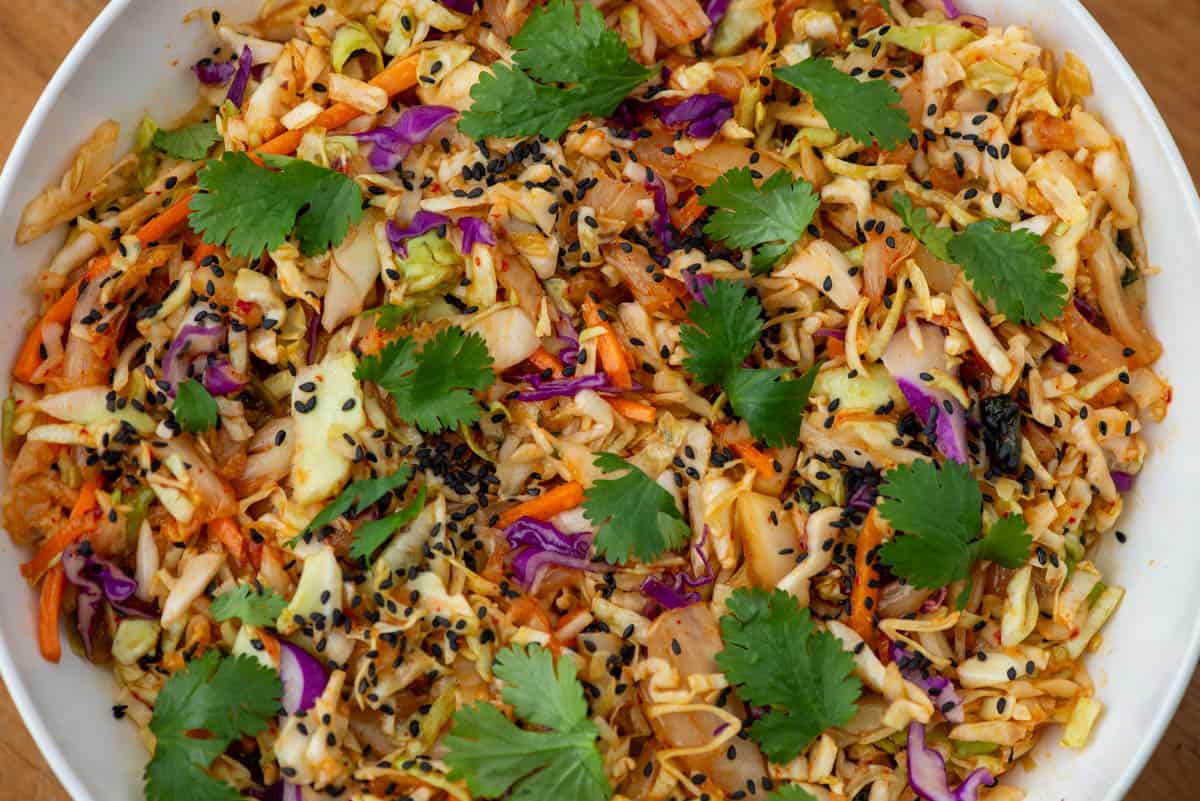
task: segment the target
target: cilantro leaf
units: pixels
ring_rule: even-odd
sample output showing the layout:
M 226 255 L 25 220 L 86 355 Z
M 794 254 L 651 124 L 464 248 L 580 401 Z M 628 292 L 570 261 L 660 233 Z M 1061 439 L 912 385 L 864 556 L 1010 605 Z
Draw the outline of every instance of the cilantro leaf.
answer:
M 211 146 L 222 139 L 214 122 L 202 122 L 173 131 L 158 129 L 154 134 L 151 142 L 154 147 L 174 158 L 193 161 L 206 157 Z
M 969 579 L 972 562 L 984 559 L 1012 568 L 1020 567 L 1026 560 L 1032 540 L 1020 515 L 1003 518 L 993 525 L 986 538 L 979 539 L 982 526 L 982 493 L 967 466 L 949 460 L 940 466 L 931 461 L 920 460 L 906 466 L 899 466 L 887 474 L 878 492 L 884 499 L 878 511 L 901 534 L 880 549 L 880 558 L 898 576 L 920 589 L 936 589 L 957 581 Z M 969 593 L 969 585 L 959 599 L 960 608 Z
M 193 379 L 187 379 L 177 385 L 175 399 L 172 406 L 172 412 L 181 429 L 189 433 L 198 433 L 213 428 L 218 421 L 218 407 L 215 400 L 202 384 Z
M 835 130 L 852 137 L 863 145 L 870 146 L 874 140 L 885 150 L 892 150 L 909 139 L 911 132 L 907 113 L 899 106 L 900 93 L 884 80 L 861 80 L 837 69 L 829 59 L 811 58 L 794 65 L 774 70 L 775 77 L 808 93 L 812 98 L 815 107 Z
M 704 303 L 693 303 L 688 311 L 689 322 L 681 327 L 680 338 L 688 354 L 683 365 L 697 380 L 705 384 L 720 384 L 727 374 L 740 366 L 758 341 L 762 330 L 762 308 L 757 298 L 750 295 L 744 286 L 733 281 L 718 280 L 703 290 Z
M 414 469 L 408 465 L 404 465 L 391 475 L 379 478 L 358 480 L 351 483 L 319 513 L 315 516 L 301 533 L 288 544 L 293 547 L 300 539 L 305 538 L 331 524 L 339 517 L 349 514 L 359 514 L 378 502 L 387 495 L 405 486 L 411 479 Z
M 222 593 L 214 598 L 210 611 L 213 618 L 218 621 L 224 621 L 236 617 L 248 625 L 263 627 L 273 626 L 287 605 L 287 601 L 274 590 L 268 587 L 241 584 L 236 588 Z
M 471 90 L 472 106 L 460 118 L 459 129 L 476 140 L 489 136 L 531 136 L 541 134 L 553 139 L 560 137 L 573 122 L 584 115 L 607 116 L 635 89 L 655 72 L 635 62 L 617 32 L 607 28 L 599 11 L 588 3 L 580 7 L 577 21 L 575 5 L 569 0 L 554 0 L 534 10 L 513 41 L 515 67 L 497 65 L 491 74 L 485 73 Z
M 455 712 L 451 731 L 444 740 L 450 780 L 464 779 L 474 797 L 498 798 L 507 794 L 516 801 L 557 798 L 579 801 L 607 801 L 612 795 L 595 742 L 600 732 L 588 717 L 587 705 L 571 658 L 560 659 L 556 668 L 553 654 L 536 644 L 526 649 L 512 645 L 497 656 L 493 672 L 507 684 L 500 694 L 522 720 L 551 731 L 524 730 L 505 717 L 493 704 L 481 702 Z
M 954 261 L 949 251 L 949 246 L 955 235 L 953 229 L 936 225 L 929 217 L 928 212 L 922 208 L 914 208 L 912 200 L 906 195 L 898 191 L 893 194 L 893 206 L 904 223 L 935 257 L 946 262 Z
M 607 473 L 625 470 L 625 475 L 616 479 L 597 479 L 584 493 L 584 516 L 598 527 L 593 543 L 597 552 L 611 562 L 624 563 L 633 555 L 643 562 L 655 561 L 665 552 L 679 547 L 689 538 L 691 531 L 670 493 L 635 466 L 610 453 L 601 453 L 596 456 L 595 465 Z
M 757 248 L 752 261 L 752 273 L 757 274 L 767 272 L 804 234 L 820 204 L 820 199 L 809 182 L 803 179 L 793 180 L 786 170 L 778 171 L 759 187 L 755 186 L 752 171 L 747 167 L 727 171 L 710 186 L 700 199 L 704 205 L 720 209 L 705 224 L 704 231 L 711 238 L 724 241 L 729 247 L 739 249 Z
M 881 5 L 891 18 L 895 20 L 895 15 L 892 9 L 890 0 L 880 0 Z
M 369 561 L 377 550 L 388 541 L 397 530 L 413 521 L 420 513 L 424 507 L 426 498 L 426 487 L 422 486 L 412 501 L 396 513 L 377 520 L 371 521 L 359 527 L 354 533 L 354 539 L 349 551 L 351 557 Z
M 718 280 L 703 290 L 704 303 L 693 302 L 689 308 L 689 322 L 681 327 L 680 338 L 688 354 L 684 367 L 702 384 L 721 384 L 727 393 L 734 412 L 745 420 L 756 438 L 781 446 L 797 440 L 810 393 L 820 365 L 815 365 L 799 379 L 784 379 L 791 372 L 784 369 L 749 369 L 741 366 L 759 339 L 763 328 L 761 304 L 740 284 L 727 280 Z
M 778 788 L 763 799 L 763 801 L 817 801 L 808 791 L 798 785 L 793 784 L 789 784 Z
M 485 390 L 495 382 L 491 356 L 483 339 L 478 333 L 467 333 L 457 325 L 436 333 L 419 351 L 412 337 L 403 337 L 389 344 L 377 355 L 363 358 L 356 371 L 356 378 L 377 383 L 394 397 L 400 418 L 427 433 L 435 433 L 478 421 L 481 412 L 472 392 Z
M 995 303 L 998 310 L 1010 319 L 1033 323 L 1055 319 L 1061 315 L 1066 303 L 1067 289 L 1060 274 L 1053 270 L 1055 259 L 1048 247 L 1029 231 L 1007 230 L 999 220 L 984 220 L 972 224 L 949 242 L 949 255 L 961 266 L 977 292 Z
M 899 192 L 893 194 L 893 205 L 904 223 L 936 258 L 959 264 L 977 292 L 993 302 L 1008 319 L 1032 323 L 1058 318 L 1066 305 L 1067 289 L 1059 273 L 1053 270 L 1055 260 L 1049 248 L 1035 235 L 1027 231 L 1012 231 L 1000 220 L 985 220 L 971 224 L 962 233 L 934 224 L 924 209 L 914 208 L 911 199 Z
M 388 303 L 362 312 L 363 316 L 375 316 L 375 325 L 380 331 L 393 332 L 397 330 L 413 315 L 414 309 L 411 307 Z
M 249 656 L 221 657 L 216 650 L 209 651 L 166 680 L 158 696 L 149 728 L 156 738 L 154 753 L 144 772 L 145 794 L 148 801 L 239 801 L 241 795 L 231 786 L 208 775 L 207 768 L 234 740 L 259 735 L 279 712 L 282 687 L 278 674 Z M 197 731 L 206 732 L 206 738 L 195 737 Z
M 798 440 L 809 397 L 821 365 L 814 365 L 798 379 L 784 379 L 792 371 L 784 369 L 758 369 L 738 368 L 726 378 L 724 385 L 734 412 L 746 422 L 755 438 L 763 440 L 772 447 L 784 447 Z
M 269 155 L 262 156 L 265 166 L 256 165 L 245 153 L 227 153 L 219 160 L 211 160 L 198 176 L 199 190 L 191 201 L 189 223 L 209 244 L 226 245 L 232 255 L 238 257 L 254 257 L 279 247 L 295 228 L 304 255 L 315 256 L 342 242 L 352 224 L 358 223 L 362 215 L 361 192 L 353 180 L 338 172 L 298 159 Z
M 860 681 L 852 675 L 855 661 L 832 633 L 815 631 L 808 608 L 801 608 L 797 599 L 783 592 L 741 588 L 735 591 L 727 601 L 728 612 L 719 619 L 724 648 L 716 657 L 717 664 L 745 700 L 757 706 L 770 707 L 770 711 L 750 727 L 749 734 L 772 762 L 785 763 L 796 757 L 827 728 L 844 725 L 855 715 L 861 690 Z

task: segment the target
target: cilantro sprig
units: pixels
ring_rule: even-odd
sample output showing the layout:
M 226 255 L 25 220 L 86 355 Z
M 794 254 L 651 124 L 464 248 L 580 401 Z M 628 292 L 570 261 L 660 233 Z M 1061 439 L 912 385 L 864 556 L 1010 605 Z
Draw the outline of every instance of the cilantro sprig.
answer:
M 213 618 L 219 622 L 235 618 L 240 619 L 244 624 L 261 627 L 273 626 L 280 615 L 287 606 L 287 601 L 274 590 L 268 587 L 241 584 L 236 588 L 222 593 L 214 598 L 210 611 Z
M 243 797 L 233 786 L 209 775 L 208 768 L 236 739 L 258 736 L 279 713 L 282 685 L 277 673 L 248 656 L 226 657 L 211 649 L 166 680 L 158 695 L 149 728 L 155 737 L 154 754 L 144 770 L 145 795 L 148 801 L 238 801 Z
M 465 780 L 472 795 L 477 798 L 549 799 L 560 798 L 575 801 L 607 801 L 612 794 L 596 744 L 599 732 L 588 716 L 588 708 L 572 659 L 564 658 L 555 663 L 552 653 L 535 644 L 527 649 L 513 645 L 497 654 L 493 673 L 506 683 L 500 695 L 520 720 L 544 730 L 521 728 L 490 703 L 480 702 L 455 712 L 452 729 L 444 741 L 451 780 Z
M 759 187 L 755 185 L 753 171 L 746 167 L 727 171 L 708 188 L 700 199 L 704 205 L 719 209 L 704 226 L 705 233 L 714 240 L 724 241 L 730 248 L 755 249 L 751 266 L 753 275 L 765 273 L 803 237 L 820 204 L 820 199 L 809 182 L 803 179 L 793 180 L 786 170 L 778 171 Z
M 765 797 L 762 801 L 817 801 L 808 791 L 798 785 L 793 784 L 789 784 L 778 788 Z
M 942 260 L 959 264 L 974 288 L 983 297 L 992 301 L 1000 312 L 1010 319 L 1034 324 L 1061 316 L 1067 300 L 1067 288 L 1060 274 L 1054 270 L 1055 260 L 1049 248 L 1035 235 L 1026 230 L 1012 231 L 1003 221 L 992 219 L 971 223 L 961 234 L 933 223 L 925 209 L 915 208 L 907 196 L 898 192 L 893 195 L 893 205 L 905 224 L 933 255 Z
M 728 611 L 719 621 L 725 647 L 716 657 L 717 664 L 745 701 L 770 710 L 749 728 L 749 734 L 772 762 L 785 763 L 795 758 L 827 728 L 844 725 L 855 715 L 861 690 L 860 681 L 852 675 L 855 661 L 832 633 L 815 630 L 808 608 L 801 608 L 796 598 L 782 591 L 739 588 L 727 600 Z
M 704 289 L 704 303 L 693 302 L 688 310 L 689 322 L 681 328 L 680 339 L 688 354 L 683 366 L 702 384 L 720 384 L 725 389 L 734 412 L 747 423 L 753 436 L 773 446 L 782 446 L 797 440 L 810 393 L 820 367 L 816 364 L 797 379 L 787 378 L 792 372 L 781 368 L 752 369 L 741 366 L 762 334 L 762 308 L 758 300 L 750 295 L 744 286 L 732 281 L 719 280 Z
M 298 159 L 274 155 L 262 155 L 263 166 L 258 165 L 245 153 L 229 152 L 219 160 L 211 160 L 198 175 L 199 190 L 191 200 L 189 222 L 194 230 L 201 233 L 206 244 L 225 245 L 234 257 L 256 257 L 264 251 L 277 249 L 294 229 L 304 255 L 316 256 L 343 242 L 351 224 L 358 224 L 362 215 L 362 194 L 355 182 L 339 172 Z
M 791 66 L 778 68 L 773 72 L 776 78 L 809 94 L 816 109 L 824 116 L 831 127 L 868 147 L 875 141 L 885 150 L 893 150 L 911 137 L 908 114 L 899 106 L 901 98 L 899 92 L 884 80 L 861 80 L 837 69 L 828 58 L 811 58 Z
M 369 562 L 377 550 L 388 541 L 396 531 L 415 520 L 425 506 L 427 489 L 423 485 L 411 502 L 395 513 L 360 526 L 354 533 L 354 539 L 349 551 L 350 557 L 362 559 Z
M 478 333 L 468 333 L 458 326 L 452 326 L 439 332 L 419 349 L 412 337 L 403 337 L 390 343 L 377 355 L 364 358 L 356 368 L 357 379 L 375 382 L 394 397 L 400 418 L 427 433 L 435 433 L 476 422 L 480 416 L 480 408 L 472 393 L 486 389 L 495 382 L 492 361 L 485 342 Z
M 390 494 L 406 486 L 413 476 L 413 467 L 404 465 L 391 475 L 379 478 L 358 480 L 351 483 L 319 513 L 315 516 L 300 534 L 287 544 L 292 547 L 300 541 L 330 525 L 341 516 L 360 514 Z
M 211 146 L 222 139 L 214 122 L 202 122 L 172 131 L 161 129 L 156 130 L 151 141 L 154 147 L 174 158 L 193 161 L 206 157 Z
M 574 122 L 585 115 L 608 116 L 635 89 L 655 72 L 633 60 L 618 33 L 607 27 L 600 12 L 590 4 L 581 5 L 577 22 L 575 4 L 569 0 L 553 0 L 532 12 L 524 26 L 512 40 L 514 66 L 496 64 L 491 73 L 484 73 L 471 91 L 473 104 L 461 117 L 459 129 L 476 140 L 489 136 L 505 137 L 543 135 L 555 140 Z
M 182 430 L 188 433 L 199 433 L 213 428 L 217 423 L 219 411 L 216 401 L 200 382 L 193 379 L 187 379 L 176 386 L 176 397 L 172 405 L 172 414 Z
M 598 479 L 584 492 L 584 516 L 598 527 L 594 540 L 595 550 L 610 562 L 623 563 L 629 560 L 631 555 L 644 562 L 654 561 L 667 551 L 680 547 L 689 537 L 691 532 L 672 496 L 639 468 L 611 453 L 600 453 L 593 463 L 607 474 L 626 470 L 625 475 L 615 479 Z
M 900 534 L 881 548 L 880 558 L 895 574 L 919 589 L 937 589 L 956 581 L 967 580 L 967 585 L 956 600 L 961 609 L 971 593 L 971 565 L 978 560 L 991 561 L 1011 569 L 1023 566 L 1033 541 L 1022 516 L 1014 515 L 998 519 L 982 538 L 982 492 L 967 466 L 949 460 L 941 466 L 926 460 L 918 460 L 910 465 L 898 467 L 888 473 L 879 489 L 882 500 L 878 511 Z

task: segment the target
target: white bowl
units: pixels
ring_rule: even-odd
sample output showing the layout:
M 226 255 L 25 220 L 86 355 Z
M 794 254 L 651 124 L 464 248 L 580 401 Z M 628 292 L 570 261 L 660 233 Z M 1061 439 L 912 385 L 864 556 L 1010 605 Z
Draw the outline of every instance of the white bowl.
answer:
M 1200 538 L 1194 535 L 1198 494 L 1188 479 L 1200 473 L 1200 373 L 1186 367 L 1200 294 L 1192 263 L 1200 250 L 1200 204 L 1177 147 L 1146 92 L 1113 43 L 1076 0 L 958 0 L 968 10 L 1005 23 L 1032 26 L 1041 41 L 1059 52 L 1070 48 L 1090 67 L 1098 95 L 1090 104 L 1126 141 L 1131 157 L 1151 260 L 1165 271 L 1150 282 L 1151 321 L 1167 352 L 1158 368 L 1175 384 L 1175 401 L 1166 422 L 1150 432 L 1151 453 L 1122 523 L 1130 542 L 1120 547 L 1112 537 L 1099 558 L 1107 581 L 1125 586 L 1129 592 L 1089 664 L 1106 711 L 1087 750 L 1069 752 L 1048 736 L 1036 752 L 1037 769 L 1009 774 L 1036 801 L 1119 801 L 1150 756 L 1181 698 L 1200 652 L 1200 610 L 1194 598 L 1195 575 L 1200 574 Z M 183 17 L 199 0 L 114 0 L 100 15 L 61 66 L 28 121 L 0 177 L 0 245 L 10 287 L 26 287 L 53 248 L 55 236 L 21 249 L 12 245 L 21 208 L 41 187 L 58 180 L 72 152 L 99 121 L 110 117 L 121 121 L 125 146 L 144 111 L 165 122 L 192 106 L 195 84 L 188 67 L 213 45 L 201 23 L 184 24 Z M 34 632 L 36 599 L 16 569 L 28 556 L 0 534 L 0 672 L 31 733 L 64 786 L 76 801 L 125 801 L 141 798 L 141 772 L 148 756 L 130 724 L 112 719 L 113 683 L 107 673 L 66 652 L 59 666 L 46 665 L 38 654 Z M 0 383 L 5 384 L 33 309 L 29 294 L 12 290 L 0 296 Z M 240 0 L 218 4 L 234 20 L 251 17 L 259 0 Z

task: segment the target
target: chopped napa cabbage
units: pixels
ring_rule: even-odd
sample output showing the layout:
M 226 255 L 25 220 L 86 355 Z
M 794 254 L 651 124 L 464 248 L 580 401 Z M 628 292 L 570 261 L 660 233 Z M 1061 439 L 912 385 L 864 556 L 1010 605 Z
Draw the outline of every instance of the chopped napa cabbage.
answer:
M 632 51 L 642 47 L 641 25 L 640 10 L 636 4 L 629 3 L 622 7 L 619 13 L 620 31 L 622 39 Z
M 824 370 L 818 374 L 812 394 L 840 400 L 839 410 L 872 411 L 891 402 L 903 407 L 904 399 L 896 383 L 882 365 L 877 364 L 858 371 L 854 378 L 850 377 L 851 370 L 846 367 Z
M 965 83 L 968 89 L 987 92 L 997 96 L 1010 93 L 1016 90 L 1018 83 L 1017 73 L 1009 67 L 992 59 L 988 59 L 971 64 L 966 70 Z
M 46 396 L 35 404 L 36 409 L 58 420 L 89 426 L 126 422 L 139 433 L 146 436 L 155 430 L 154 420 L 148 415 L 129 406 L 119 407 L 114 398 L 110 406 L 110 390 L 105 386 L 83 388 Z
M 1001 644 L 1006 647 L 1012 647 L 1023 641 L 1035 629 L 1039 615 L 1039 607 L 1032 583 L 1032 567 L 1026 566 L 1017 571 L 1009 581 L 1001 625 Z
M 335 71 L 342 72 L 347 61 L 357 52 L 364 52 L 372 56 L 376 63 L 376 69 L 381 70 L 383 66 L 383 56 L 379 46 L 370 32 L 361 23 L 349 23 L 339 28 L 335 35 L 330 48 L 330 57 L 332 65 Z
M 1067 643 L 1067 650 L 1071 659 L 1078 659 L 1094 636 L 1113 613 L 1123 598 L 1125 589 L 1118 587 L 1107 587 L 1099 595 L 1092 604 L 1086 618 L 1078 633 Z
M 961 26 L 948 23 L 911 26 L 894 26 L 883 36 L 884 40 L 919 54 L 936 51 L 953 51 L 979 38 L 976 34 Z
M 740 50 L 762 26 L 770 21 L 770 6 L 759 3 L 749 3 L 744 0 L 734 0 L 716 30 L 712 46 L 713 53 L 718 56 L 729 56 Z
M 1082 748 L 1086 746 L 1092 729 L 1103 709 L 1102 703 L 1091 697 L 1078 698 L 1072 711 L 1061 740 L 1061 746 L 1072 748 Z
M 426 571 L 409 581 L 407 587 L 412 591 L 419 593 L 421 600 L 421 611 L 427 618 L 440 617 L 450 620 L 466 620 L 465 630 L 469 635 L 478 629 L 478 620 L 470 603 L 462 594 L 450 594 L 442 580 L 435 572 Z
M 396 573 L 403 572 L 421 561 L 423 549 L 432 534 L 435 526 L 442 527 L 447 519 L 444 497 L 438 496 L 425 506 L 412 523 L 394 535 L 387 547 L 383 550 L 376 561 L 375 570 L 376 584 L 384 581 Z
M 291 475 L 294 499 L 301 504 L 317 503 L 335 494 L 349 477 L 352 461 L 341 450 L 330 446 L 331 440 L 355 433 L 366 425 L 361 386 L 355 377 L 356 359 L 349 352 L 336 355 L 299 371 L 292 389 L 291 402 L 296 438 Z
M 130 619 L 121 621 L 114 636 L 112 647 L 113 658 L 121 665 L 134 665 L 141 658 L 155 650 L 162 628 L 157 620 Z
M 978 741 L 953 741 L 953 748 L 956 756 L 967 758 L 990 755 L 996 752 L 1000 748 L 997 743 Z
M 283 635 L 291 634 L 300 628 L 297 617 L 307 621 L 315 613 L 320 613 L 330 618 L 335 609 L 340 610 L 342 605 L 342 573 L 336 556 L 331 547 L 325 547 L 305 558 L 301 576 L 292 599 L 277 620 L 276 628 Z
M 408 256 L 399 265 L 405 279 L 409 294 L 432 292 L 455 282 L 458 271 L 463 265 L 462 257 L 451 242 L 437 233 L 432 231 L 406 242 Z
M 256 660 L 265 667 L 278 670 L 278 666 L 262 643 L 262 632 L 256 627 L 244 624 L 240 629 L 231 650 L 233 656 L 248 656 Z
M 155 135 L 159 129 L 156 122 L 147 114 L 142 119 L 137 130 L 134 152 L 138 155 L 138 168 L 137 173 L 139 185 L 145 188 L 153 182 L 158 170 L 159 156 L 151 146 Z

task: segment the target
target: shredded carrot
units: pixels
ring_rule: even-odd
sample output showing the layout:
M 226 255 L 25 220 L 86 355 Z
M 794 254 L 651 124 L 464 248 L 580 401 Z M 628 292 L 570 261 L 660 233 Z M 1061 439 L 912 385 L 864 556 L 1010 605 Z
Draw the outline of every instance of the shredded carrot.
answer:
M 608 402 L 613 409 L 623 416 L 637 422 L 653 423 L 656 419 L 657 411 L 655 407 L 649 404 L 626 398 L 607 398 Z
M 369 81 L 370 85 L 383 89 L 391 97 L 415 86 L 417 82 L 417 71 L 420 55 L 414 54 L 402 59 L 398 59 Z M 357 109 L 344 103 L 338 103 L 323 111 L 312 123 L 310 127 L 332 130 L 343 126 L 363 113 Z M 303 131 L 295 130 L 286 132 L 270 140 L 257 149 L 256 153 L 283 155 L 294 152 L 302 140 Z
M 860 635 L 870 648 L 875 649 L 877 609 L 880 593 L 880 577 L 877 568 L 879 547 L 882 540 L 882 527 L 873 508 L 861 528 L 856 545 L 854 582 L 852 587 L 850 627 Z
M 61 657 L 60 619 L 65 580 L 65 572 L 62 564 L 57 564 L 46 575 L 42 585 L 39 602 L 38 631 L 39 649 L 43 658 L 52 663 L 58 663 Z
M 540 370 L 551 370 L 554 378 L 562 377 L 562 365 L 560 359 L 542 347 L 540 347 L 529 357 L 529 361 Z
M 682 208 L 671 210 L 672 222 L 678 230 L 685 231 L 693 225 L 704 213 L 707 207 L 702 203 L 699 195 L 693 193 Z
M 21 566 L 21 572 L 27 578 L 35 580 L 49 569 L 52 563 L 66 548 L 86 534 L 94 530 L 98 526 L 99 508 L 96 495 L 101 486 L 97 479 L 89 479 L 83 484 L 78 498 L 66 522 L 40 546 L 33 559 Z
M 584 298 L 583 311 L 585 321 L 589 327 L 599 327 L 604 329 L 604 333 L 598 338 L 598 355 L 601 365 L 615 386 L 620 389 L 631 389 L 633 385 L 626 353 L 610 324 L 602 318 L 600 312 L 591 296 Z
M 534 498 L 516 505 L 502 514 L 497 525 L 507 527 L 520 518 L 528 516 L 541 520 L 546 520 L 562 512 L 578 507 L 583 502 L 583 486 L 578 482 L 573 481 L 565 483 Z
M 769 477 L 777 473 L 774 462 L 769 454 L 758 449 L 753 443 L 746 441 L 737 441 L 729 444 L 730 448 L 745 462 L 761 476 Z
M 247 540 L 243 535 L 235 519 L 231 517 L 220 517 L 208 522 L 207 526 L 210 539 L 215 539 L 220 542 L 239 565 L 244 564 L 248 555 Z
M 218 250 L 218 246 L 204 242 L 200 242 L 193 251 L 191 257 L 191 261 L 198 265 L 207 258 L 216 254 Z

